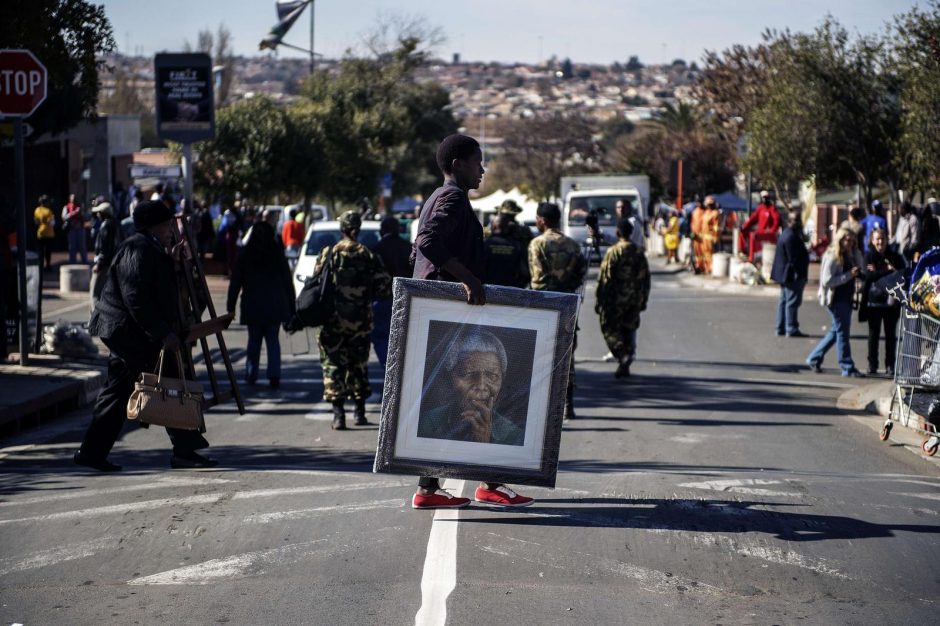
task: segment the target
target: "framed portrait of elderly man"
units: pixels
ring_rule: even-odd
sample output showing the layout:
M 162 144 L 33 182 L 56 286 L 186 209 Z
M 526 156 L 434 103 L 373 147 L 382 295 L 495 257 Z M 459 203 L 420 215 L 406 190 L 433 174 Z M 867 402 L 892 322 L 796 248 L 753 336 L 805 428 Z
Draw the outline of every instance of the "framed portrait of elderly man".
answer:
M 563 413 L 578 306 L 577 295 L 486 286 L 486 306 L 468 306 L 462 284 L 395 278 L 393 293 L 393 311 L 379 439 L 374 470 L 378 472 L 434 476 L 554 487 Z

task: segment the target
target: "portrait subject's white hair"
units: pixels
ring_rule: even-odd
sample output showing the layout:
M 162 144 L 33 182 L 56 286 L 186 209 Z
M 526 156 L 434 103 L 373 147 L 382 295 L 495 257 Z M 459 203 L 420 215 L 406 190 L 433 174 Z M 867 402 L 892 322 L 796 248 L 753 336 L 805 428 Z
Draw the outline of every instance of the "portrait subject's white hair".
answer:
M 508 366 L 507 354 L 502 343 L 495 335 L 488 331 L 476 329 L 464 332 L 457 336 L 451 344 L 451 348 L 447 353 L 444 364 L 446 373 L 451 373 L 463 356 L 475 352 L 496 354 L 500 362 L 502 374 L 505 374 Z

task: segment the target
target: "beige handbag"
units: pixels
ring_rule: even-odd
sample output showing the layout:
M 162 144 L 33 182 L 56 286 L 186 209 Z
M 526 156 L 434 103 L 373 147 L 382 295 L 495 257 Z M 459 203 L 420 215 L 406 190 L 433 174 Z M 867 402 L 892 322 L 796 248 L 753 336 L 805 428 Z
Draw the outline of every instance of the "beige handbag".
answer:
M 161 350 L 156 374 L 142 373 L 128 401 L 127 410 L 128 419 L 137 420 L 143 423 L 180 429 L 205 432 L 203 413 L 203 388 L 200 383 L 183 379 L 166 377 L 162 375 L 165 350 Z M 175 352 L 180 374 L 184 371 L 180 354 Z

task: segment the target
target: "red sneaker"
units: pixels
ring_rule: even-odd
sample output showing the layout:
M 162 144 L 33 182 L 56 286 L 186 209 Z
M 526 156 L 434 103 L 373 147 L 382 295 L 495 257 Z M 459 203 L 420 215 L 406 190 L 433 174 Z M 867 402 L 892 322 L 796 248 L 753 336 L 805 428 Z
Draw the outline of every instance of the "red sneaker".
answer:
M 522 507 L 531 505 L 535 499 L 517 494 L 511 489 L 505 485 L 501 485 L 495 489 L 487 489 L 481 486 L 476 489 L 474 498 L 476 502 L 490 506 L 501 507 Z
M 463 508 L 469 505 L 470 500 L 466 498 L 454 496 L 443 489 L 439 489 L 433 493 L 428 495 L 424 495 L 416 492 L 412 498 L 412 509 L 448 509 Z

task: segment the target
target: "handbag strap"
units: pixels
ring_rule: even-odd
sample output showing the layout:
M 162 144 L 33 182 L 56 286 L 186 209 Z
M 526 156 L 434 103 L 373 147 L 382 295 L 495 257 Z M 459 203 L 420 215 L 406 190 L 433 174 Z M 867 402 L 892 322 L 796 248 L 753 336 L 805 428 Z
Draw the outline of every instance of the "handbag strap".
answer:
M 157 367 L 155 374 L 157 375 L 157 385 L 159 385 L 162 379 L 164 360 L 166 348 L 162 348 L 160 352 Z M 180 351 L 176 350 L 174 354 L 176 358 L 178 366 L 178 375 L 181 379 L 185 379 L 183 364 Z

